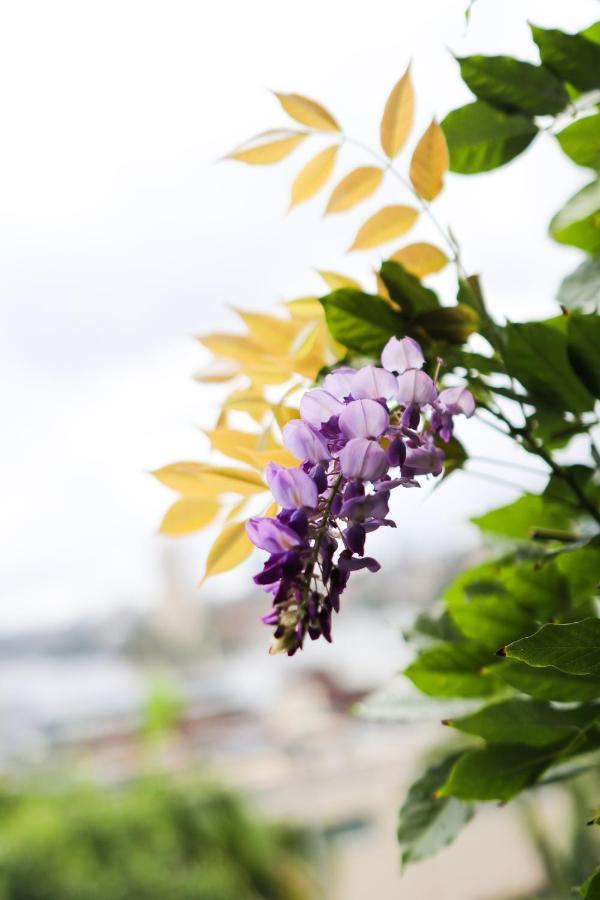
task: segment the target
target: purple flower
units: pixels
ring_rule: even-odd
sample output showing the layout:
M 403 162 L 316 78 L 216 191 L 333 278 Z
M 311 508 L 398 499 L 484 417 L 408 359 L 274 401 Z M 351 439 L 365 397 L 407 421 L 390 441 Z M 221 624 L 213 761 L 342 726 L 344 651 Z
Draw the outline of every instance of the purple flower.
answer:
M 464 386 L 447 388 L 441 391 L 437 399 L 438 403 L 448 411 L 451 415 L 464 414 L 467 418 L 472 416 L 475 411 L 475 401 L 470 391 Z
M 265 474 L 266 480 L 277 503 L 285 509 L 300 508 L 314 509 L 318 502 L 318 495 L 317 488 L 312 478 L 299 468 L 286 468 L 275 463 L 268 463 Z
M 375 400 L 369 399 L 352 400 L 345 406 L 338 420 L 340 430 L 347 438 L 366 438 L 370 437 L 375 438 L 380 436 L 387 430 L 389 423 L 389 415 L 384 406 Z
M 341 401 L 347 397 L 354 396 L 353 391 L 353 382 L 358 370 L 349 367 L 339 367 L 327 375 L 323 382 L 324 389 Z
M 408 369 L 397 377 L 397 389 L 396 398 L 398 402 L 407 405 L 415 405 L 422 406 L 433 403 L 437 396 L 437 391 L 434 383 L 430 377 L 424 372 L 416 369 Z
M 356 372 L 353 381 L 352 396 L 356 399 L 370 398 L 375 400 L 380 399 L 388 400 L 395 397 L 397 390 L 397 384 L 396 379 L 392 373 L 380 368 L 373 366 L 365 366 Z
M 301 417 L 304 421 L 318 429 L 320 428 L 321 424 L 326 422 L 331 418 L 340 414 L 344 407 L 340 401 L 326 390 L 319 389 L 315 389 L 307 392 L 302 398 L 300 405 L 300 413 Z
M 300 419 L 295 419 L 285 424 L 283 431 L 283 442 L 286 448 L 297 458 L 303 461 L 307 460 L 313 463 L 328 461 L 331 457 L 326 440 L 315 428 Z
M 262 517 L 252 517 L 246 523 L 246 531 L 250 540 L 255 546 L 272 554 L 284 552 L 298 546 L 301 540 L 296 531 L 274 518 Z
M 360 479 L 366 481 L 374 481 L 379 478 L 387 471 L 388 465 L 387 455 L 381 446 L 374 441 L 361 437 L 352 439 L 340 450 L 339 459 L 343 476 L 348 479 Z
M 442 473 L 444 455 L 443 451 L 432 444 L 427 446 L 412 448 L 408 446 L 405 463 L 403 469 L 410 469 L 414 475 L 421 475 L 432 474 L 436 476 Z
M 392 336 L 388 341 L 383 350 L 381 356 L 381 362 L 384 368 L 388 371 L 402 373 L 408 369 L 420 369 L 424 364 L 425 360 L 419 344 L 413 339 L 409 337 L 405 337 L 400 340 Z

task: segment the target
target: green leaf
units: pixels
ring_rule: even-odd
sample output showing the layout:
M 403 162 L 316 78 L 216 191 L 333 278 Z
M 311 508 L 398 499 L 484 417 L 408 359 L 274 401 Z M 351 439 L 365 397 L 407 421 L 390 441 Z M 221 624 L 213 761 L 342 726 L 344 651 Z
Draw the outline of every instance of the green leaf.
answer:
M 527 148 L 537 134 L 537 128 L 531 119 L 519 114 L 509 114 L 495 108 L 482 101 L 476 101 L 449 113 L 441 123 L 448 145 L 451 171 L 466 174 L 473 174 L 491 170 L 507 163 Z
M 600 398 L 600 316 L 592 314 L 588 315 L 573 314 L 568 317 L 567 329 L 568 347 L 568 353 L 571 364 L 580 379 L 596 398 Z
M 543 568 L 537 569 L 531 561 L 503 567 L 496 563 L 486 563 L 459 575 L 447 590 L 444 596 L 453 619 L 465 636 L 477 641 L 494 652 L 506 643 L 536 630 L 540 624 L 568 608 L 570 598 L 567 582 L 552 562 L 546 563 Z
M 600 576 L 600 547 L 593 544 L 588 544 L 582 547 L 561 553 L 556 558 L 556 565 L 561 573 L 567 580 L 570 597 L 570 609 L 574 614 L 575 620 L 591 616 L 595 612 L 594 601 L 600 590 L 599 582 Z
M 543 701 L 512 698 L 503 701 L 490 704 L 475 712 L 457 719 L 447 720 L 446 724 L 460 731 L 483 738 L 490 743 L 505 743 L 523 744 L 530 746 L 543 746 L 562 741 L 575 736 L 580 729 L 598 719 L 600 715 L 600 706 L 583 706 L 567 709 L 557 708 Z
M 600 254 L 600 180 L 595 180 L 586 186 L 571 198 L 559 212 L 551 220 L 549 228 L 551 236 L 558 242 L 578 247 L 590 254 L 595 255 Z
M 440 697 L 482 697 L 492 695 L 499 687 L 493 676 L 493 671 L 498 665 L 492 653 L 469 643 L 440 644 L 422 651 L 414 662 L 403 672 L 423 693 Z
M 542 667 L 551 666 L 569 674 L 582 675 L 600 675 L 600 619 L 588 618 L 581 621 L 568 624 L 546 624 L 535 634 L 509 644 L 504 649 L 506 656 L 524 662 L 531 667 Z
M 448 443 L 441 442 L 440 445 L 444 453 L 444 469 L 442 478 L 446 478 L 454 472 L 463 468 L 465 462 L 468 458 L 467 452 L 458 439 L 452 436 Z
M 585 882 L 585 883 L 578 888 L 579 893 L 584 900 L 600 900 L 600 866 L 592 874 Z
M 361 355 L 377 357 L 391 336 L 402 337 L 406 334 L 406 320 L 392 309 L 383 299 L 348 288 L 341 288 L 322 298 L 321 302 L 324 308 L 328 328 L 333 337 L 350 350 Z
M 477 98 L 498 107 L 531 115 L 556 114 L 562 111 L 569 102 L 569 97 L 562 83 L 548 69 L 515 59 L 508 56 L 485 56 L 477 55 L 458 59 L 462 78 Z
M 517 690 L 534 698 L 559 702 L 583 702 L 593 700 L 600 697 L 600 677 L 594 676 L 580 676 L 564 673 L 552 667 L 542 668 L 533 668 L 523 663 L 507 660 L 500 666 L 494 670 L 500 679 Z
M 581 119 L 571 124 L 556 135 L 558 142 L 565 153 L 577 164 L 595 169 L 600 169 L 600 112 Z
M 531 25 L 532 36 L 539 49 L 542 63 L 553 72 L 562 80 L 568 82 L 582 91 L 590 91 L 600 86 L 600 47 L 582 34 L 567 34 L 555 29 L 545 29 Z
M 580 33 L 582 36 L 595 43 L 600 44 L 600 20 L 582 31 Z
M 386 261 L 381 266 L 380 275 L 387 289 L 392 300 L 400 306 L 404 316 L 411 320 L 422 313 L 440 308 L 439 301 L 435 292 L 423 286 L 418 279 L 411 274 L 400 264 L 394 261 Z
M 546 322 L 534 322 L 507 325 L 507 341 L 504 357 L 509 374 L 519 380 L 523 386 L 534 398 L 538 397 L 558 409 L 579 413 L 593 408 L 593 399 L 572 370 L 567 353 L 567 339 L 563 331 L 564 325 L 553 320 Z
M 493 800 L 508 801 L 522 790 L 536 782 L 544 772 L 556 759 L 562 748 L 559 744 L 537 748 L 514 744 L 490 745 L 482 749 L 470 751 L 461 756 L 450 773 L 449 779 L 441 790 L 442 796 L 453 796 L 466 801 L 488 801 Z
M 563 279 L 557 297 L 559 303 L 565 307 L 583 312 L 593 312 L 600 309 L 600 257 L 593 257 L 581 263 L 575 271 Z
M 403 865 L 425 859 L 452 842 L 460 831 L 473 816 L 474 811 L 472 807 L 453 798 L 444 798 L 436 796 L 436 792 L 443 786 L 457 758 L 455 753 L 426 771 L 411 787 L 400 811 L 397 837 L 402 850 L 402 861 Z
M 472 518 L 472 522 L 482 530 L 521 540 L 527 540 L 533 528 L 567 529 L 570 525 L 573 517 L 565 507 L 561 504 L 553 502 L 542 495 L 524 494 L 514 502 L 478 517 Z
M 464 304 L 460 304 L 455 306 L 443 307 L 420 314 L 415 320 L 415 324 L 425 330 L 432 339 L 460 345 L 464 343 L 470 335 L 478 330 L 479 322 L 479 316 L 472 308 Z
M 575 435 L 587 432 L 587 426 L 577 421 L 567 420 L 563 411 L 558 410 L 554 407 L 538 400 L 536 409 L 528 418 L 528 423 L 535 438 L 543 443 L 546 450 L 558 449 L 566 446 Z

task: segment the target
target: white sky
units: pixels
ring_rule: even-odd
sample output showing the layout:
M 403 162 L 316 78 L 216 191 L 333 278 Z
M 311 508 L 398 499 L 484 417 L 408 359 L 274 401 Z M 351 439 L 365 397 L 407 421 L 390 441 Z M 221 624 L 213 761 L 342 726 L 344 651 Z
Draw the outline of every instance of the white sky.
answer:
M 365 276 L 378 261 L 378 253 L 343 256 L 357 227 L 380 204 L 383 193 L 352 214 L 321 221 L 323 197 L 285 217 L 290 180 L 318 144 L 307 145 L 278 167 L 259 169 L 215 161 L 242 140 L 263 129 L 288 124 L 266 87 L 300 92 L 325 102 L 352 135 L 374 143 L 385 96 L 411 59 L 418 100 L 418 131 L 470 97 L 448 52 L 506 52 L 535 60 L 525 20 L 575 31 L 598 18 L 598 0 L 477 0 L 466 36 L 463 0 L 348 0 L 171 2 L 26 2 L 0 7 L 0 293 L 3 313 L 0 334 L 0 395 L 3 413 L 0 537 L 0 628 L 9 629 L 102 614 L 115 605 L 149 603 L 156 593 L 163 540 L 153 534 L 169 496 L 144 473 L 171 460 L 199 457 L 204 447 L 197 425 L 211 425 L 215 396 L 190 380 L 203 357 L 190 335 L 235 324 L 226 304 L 269 308 L 279 299 L 321 290 L 312 268 L 329 268 Z M 544 235 L 555 208 L 585 181 L 549 138 L 541 138 L 526 155 L 504 170 L 468 179 L 453 175 L 437 206 L 459 237 L 468 267 L 483 274 L 490 305 L 497 315 L 518 318 L 547 315 L 560 277 L 577 265 L 578 252 L 555 247 Z M 460 477 L 426 501 L 401 498 L 414 518 L 402 537 L 403 552 L 434 550 L 473 539 L 461 519 L 515 494 Z M 190 580 L 201 574 L 202 537 L 180 543 Z M 348 149 L 337 171 L 344 172 L 363 158 Z M 239 574 L 215 581 L 215 591 L 241 583 Z M 387 202 L 404 202 L 391 184 L 384 189 Z M 434 235 L 419 225 L 414 240 Z M 482 436 L 462 430 L 476 446 Z M 435 284 L 448 289 L 448 276 Z

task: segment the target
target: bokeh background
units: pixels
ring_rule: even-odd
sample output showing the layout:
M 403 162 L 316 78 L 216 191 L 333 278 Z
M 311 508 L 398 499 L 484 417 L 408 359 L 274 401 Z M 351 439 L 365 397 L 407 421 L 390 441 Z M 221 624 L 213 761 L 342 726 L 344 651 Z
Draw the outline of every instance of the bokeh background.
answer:
M 459 434 L 477 459 L 434 492 L 406 492 L 397 501 L 398 531 L 379 539 L 382 574 L 360 580 L 339 621 L 334 646 L 314 646 L 292 660 L 267 656 L 268 635 L 258 622 L 265 603 L 248 578 L 256 561 L 198 587 L 211 531 L 174 542 L 156 534 L 170 495 L 147 473 L 175 459 L 200 459 L 209 447 L 201 429 L 214 425 L 221 391 L 192 381 L 207 357 L 193 335 L 239 327 L 231 306 L 272 310 L 278 301 L 323 290 L 316 269 L 333 269 L 366 280 L 380 258 L 377 252 L 345 255 L 357 226 L 370 210 L 322 220 L 322 198 L 286 214 L 291 180 L 313 150 L 304 147 L 276 167 L 253 169 L 222 159 L 241 140 L 287 122 L 270 90 L 297 91 L 324 102 L 353 136 L 374 145 L 386 96 L 411 59 L 417 96 L 417 135 L 430 121 L 469 99 L 451 55 L 508 53 L 535 61 L 526 21 L 574 32 L 598 18 L 598 0 L 476 0 L 467 27 L 464 0 L 344 0 L 183 2 L 23 2 L 3 5 L 0 20 L 0 277 L 3 326 L 0 330 L 0 394 L 3 408 L 0 539 L 0 769 L 8 788 L 70 781 L 126 784 L 139 773 L 161 772 L 161 790 L 192 774 L 235 788 L 262 817 L 310 829 L 302 847 L 317 874 L 309 895 L 344 900 L 433 897 L 468 900 L 516 896 L 543 878 L 539 854 L 521 835 L 518 812 L 490 810 L 439 858 L 399 876 L 393 817 L 435 729 L 396 674 L 408 658 L 401 633 L 418 610 L 432 604 L 453 573 L 483 552 L 467 519 L 517 495 L 511 483 L 537 489 L 541 476 L 489 462 L 515 453 L 470 421 Z M 579 189 L 582 177 L 543 136 L 511 166 L 473 178 L 449 177 L 437 211 L 458 236 L 468 270 L 480 272 L 492 314 L 515 320 L 552 314 L 559 282 L 579 261 L 578 251 L 550 243 L 546 227 L 559 202 Z M 397 695 L 414 708 L 413 724 L 389 721 L 389 709 Z M 430 280 L 448 298 L 453 295 L 450 272 Z M 344 148 L 346 169 L 364 159 L 358 149 Z M 40 806 L 27 812 L 36 823 L 51 815 Z M 415 240 L 433 236 L 419 223 Z M 230 897 L 212 887 L 204 898 Z M 347 713 L 358 703 L 362 718 Z

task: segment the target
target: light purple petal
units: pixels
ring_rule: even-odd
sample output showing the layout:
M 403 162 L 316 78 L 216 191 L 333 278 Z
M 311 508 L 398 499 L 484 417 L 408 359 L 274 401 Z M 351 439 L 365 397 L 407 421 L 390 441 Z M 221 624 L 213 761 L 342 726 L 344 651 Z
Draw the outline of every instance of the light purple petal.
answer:
M 326 440 L 310 425 L 298 418 L 285 424 L 283 431 L 283 442 L 286 448 L 297 458 L 302 461 L 307 460 L 314 463 L 325 461 L 331 459 Z
M 475 409 L 475 401 L 470 391 L 464 386 L 445 388 L 439 395 L 438 400 L 444 406 L 454 415 L 459 414 L 463 414 L 467 417 L 473 416 Z
M 435 446 L 430 447 L 407 448 L 407 454 L 404 467 L 413 470 L 416 475 L 432 474 L 436 476 L 442 473 L 443 468 L 444 452 Z
M 383 349 L 381 356 L 381 361 L 384 368 L 391 372 L 396 372 L 401 373 L 408 369 L 421 369 L 425 361 L 421 348 L 417 341 L 409 337 L 405 337 L 400 340 L 392 336 Z
M 353 391 L 353 382 L 356 370 L 350 367 L 340 367 L 327 375 L 323 382 L 324 389 L 338 399 L 341 400 L 350 395 L 354 396 Z
M 301 539 L 296 532 L 276 519 L 265 517 L 253 517 L 248 520 L 245 526 L 248 537 L 255 546 L 272 554 L 283 552 L 299 545 Z
M 339 456 L 342 474 L 348 479 L 357 479 L 373 481 L 379 478 L 387 471 L 388 463 L 386 454 L 382 447 L 374 441 L 363 438 L 353 438 L 341 450 Z
M 364 366 L 356 372 L 353 382 L 352 396 L 356 399 L 370 398 L 376 400 L 381 398 L 386 400 L 396 396 L 397 384 L 395 376 L 391 373 L 382 368 L 371 366 Z
M 319 429 L 322 423 L 326 422 L 333 416 L 339 415 L 344 407 L 340 401 L 326 390 L 319 389 L 315 389 L 306 392 L 302 398 L 300 405 L 300 411 L 301 417 L 304 421 L 318 429 Z
M 432 403 L 437 398 L 437 391 L 433 381 L 425 372 L 415 369 L 409 369 L 397 377 L 397 393 L 396 395 L 398 402 L 408 405 L 413 404 L 421 406 Z
M 305 472 L 298 468 L 286 468 L 274 463 L 269 463 L 265 472 L 266 480 L 273 495 L 278 504 L 284 509 L 301 508 L 315 509 L 318 502 L 318 492 L 315 483 Z
M 361 399 L 352 401 L 344 407 L 339 417 L 339 428 L 346 437 L 353 438 L 359 437 L 364 438 L 381 436 L 389 426 L 389 415 L 385 408 L 375 400 L 369 399 Z

